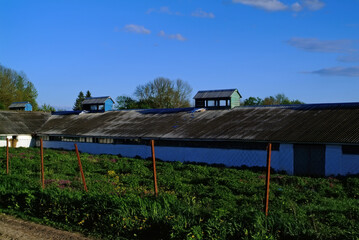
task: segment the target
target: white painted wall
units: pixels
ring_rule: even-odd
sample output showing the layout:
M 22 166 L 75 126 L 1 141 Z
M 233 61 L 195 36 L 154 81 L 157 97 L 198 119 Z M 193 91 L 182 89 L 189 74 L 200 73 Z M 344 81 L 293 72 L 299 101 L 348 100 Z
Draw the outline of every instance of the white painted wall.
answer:
M 328 176 L 333 175 L 337 175 L 342 174 L 342 147 L 339 145 L 326 145 L 325 160 L 325 175 Z
M 359 155 L 342 154 L 342 167 L 341 171 L 342 175 L 353 174 L 359 174 Z
M 325 165 L 326 176 L 335 175 L 359 174 L 359 155 L 343 154 L 342 153 L 342 149 L 341 145 L 326 145 L 326 167 Z
M 266 150 L 251 150 L 229 149 L 203 148 L 175 147 L 155 146 L 155 154 L 156 158 L 166 161 L 197 162 L 212 164 L 224 164 L 227 166 L 240 166 L 245 165 L 249 167 L 257 166 L 266 167 Z M 140 145 L 101 144 L 95 143 L 77 143 L 79 151 L 94 154 L 120 154 L 125 157 L 132 157 L 139 156 L 142 158 L 146 158 L 151 157 L 151 150 L 150 146 Z M 293 174 L 293 144 L 280 144 L 280 151 L 272 151 L 271 167 L 277 170 L 285 171 L 289 174 Z M 74 142 L 44 141 L 44 148 L 62 148 L 68 150 L 74 150 Z
M 35 141 L 33 140 L 31 135 L 18 135 L 14 134 L 16 137 L 17 135 L 17 140 L 18 140 L 16 145 L 17 149 L 19 147 L 31 147 L 35 146 Z M 0 140 L 0 147 L 6 147 L 6 140 Z M 10 140 L 11 140 L 13 135 L 8 135 L 7 137 L 9 140 L 9 148 L 11 145 Z

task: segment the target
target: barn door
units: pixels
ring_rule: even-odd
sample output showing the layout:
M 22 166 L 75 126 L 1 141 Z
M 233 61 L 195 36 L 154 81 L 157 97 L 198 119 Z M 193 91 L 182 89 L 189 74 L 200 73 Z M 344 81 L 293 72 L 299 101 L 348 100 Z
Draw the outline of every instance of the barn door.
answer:
M 325 145 L 318 145 L 294 144 L 294 175 L 321 176 L 325 176 Z

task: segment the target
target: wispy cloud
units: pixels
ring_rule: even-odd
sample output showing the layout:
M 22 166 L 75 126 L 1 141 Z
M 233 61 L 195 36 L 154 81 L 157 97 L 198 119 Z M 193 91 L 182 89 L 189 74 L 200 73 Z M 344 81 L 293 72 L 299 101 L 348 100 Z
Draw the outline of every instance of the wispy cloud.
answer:
M 349 55 L 339 56 L 337 57 L 337 61 L 342 62 L 350 63 L 353 62 L 359 62 L 359 54 L 351 54 Z
M 151 32 L 150 30 L 145 28 L 144 26 L 132 24 L 128 24 L 127 26 L 126 24 L 124 28 L 123 28 L 126 32 L 130 32 L 140 34 L 150 34 Z M 118 31 L 118 28 L 116 28 L 115 27 L 115 32 L 116 30 L 117 29 Z
M 355 49 L 354 45 L 356 41 L 352 40 L 345 39 L 341 40 L 320 40 L 316 38 L 298 38 L 294 37 L 289 40 L 286 42 L 290 45 L 299 49 L 301 49 L 305 51 L 313 52 L 344 53 L 349 53 L 357 51 L 357 49 Z
M 302 0 L 302 4 L 307 8 L 312 11 L 316 11 L 324 7 L 325 5 L 325 3 L 320 1 L 321 0 Z
M 232 0 L 233 3 L 238 3 L 255 7 L 269 11 L 280 11 L 285 10 L 289 7 L 287 6 L 278 0 Z
M 211 12 L 206 12 L 201 9 L 197 9 L 196 11 L 192 12 L 191 16 L 203 18 L 215 18 L 215 15 Z
M 187 39 L 180 34 L 179 33 L 175 34 L 167 34 L 162 30 L 161 30 L 158 35 L 158 36 L 168 39 L 172 39 L 180 41 L 186 41 Z
M 296 2 L 291 5 L 286 4 L 284 3 L 280 0 L 232 0 L 232 2 L 255 7 L 266 10 L 267 11 L 279 11 L 290 10 L 295 12 L 299 12 L 305 9 L 307 9 L 311 11 L 316 11 L 324 7 L 325 5 L 322 1 L 318 0 L 299 0 L 299 2 Z
M 318 70 L 310 72 L 308 73 L 317 74 L 323 76 L 333 76 L 352 77 L 359 77 L 359 66 L 354 66 L 356 67 L 337 67 L 325 68 Z
M 291 9 L 295 12 L 299 12 L 302 11 L 303 7 L 302 5 L 297 2 L 296 2 L 291 5 Z
M 171 11 L 169 7 L 165 6 L 160 7 L 159 9 L 153 8 L 148 9 L 146 13 L 149 14 L 154 13 L 158 13 L 172 15 L 178 15 L 178 16 L 182 15 L 181 13 L 177 11 L 175 12 Z

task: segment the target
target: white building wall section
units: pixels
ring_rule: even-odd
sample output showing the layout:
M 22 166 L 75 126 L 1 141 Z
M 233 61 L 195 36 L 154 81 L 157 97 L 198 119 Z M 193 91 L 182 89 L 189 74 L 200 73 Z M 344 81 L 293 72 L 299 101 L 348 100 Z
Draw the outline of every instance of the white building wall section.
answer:
M 326 145 L 325 156 L 325 175 L 327 176 L 334 175 L 338 175 L 342 174 L 342 149 L 340 145 Z
M 34 147 L 35 145 L 35 141 L 32 137 L 31 135 L 17 135 L 13 134 L 15 135 L 10 135 L 6 136 L 9 141 L 9 147 L 11 147 L 11 141 L 13 136 L 17 136 L 17 139 L 16 148 L 21 147 Z M 6 140 L 0 140 L 0 147 L 6 147 Z
M 151 157 L 151 147 L 144 145 L 134 145 L 112 144 L 85 143 L 77 142 L 77 145 L 80 152 L 84 152 L 92 154 L 111 154 L 116 155 L 120 154 L 125 157 L 134 157 L 139 156 L 142 158 L 146 158 Z M 75 150 L 74 144 L 75 142 L 48 141 L 47 141 L 44 141 L 43 144 L 44 148 L 64 149 L 69 150 Z
M 209 148 L 174 147 L 159 146 L 155 146 L 155 154 L 156 158 L 166 161 L 195 162 L 214 164 L 223 164 L 227 166 L 244 166 L 253 167 L 255 166 L 266 167 L 266 150 L 225 149 Z M 78 142 L 79 151 L 94 154 L 120 154 L 125 157 L 132 157 L 139 156 L 142 158 L 146 158 L 151 157 L 151 147 L 144 145 L 133 145 L 111 144 L 85 143 Z M 272 151 L 272 156 L 271 167 L 276 170 L 285 171 L 289 174 L 293 174 L 293 146 L 290 144 L 284 144 L 280 146 L 280 151 Z M 44 141 L 44 148 L 54 148 L 59 149 L 74 150 L 74 142 Z
M 273 151 L 272 154 L 271 166 L 278 171 L 284 171 L 288 173 L 286 174 L 293 175 L 294 173 L 294 157 L 293 144 L 280 144 L 279 151 L 278 155 L 276 154 L 273 155 Z
M 351 154 L 343 154 L 342 157 L 342 164 L 341 173 L 342 175 L 355 174 L 359 174 L 359 155 Z

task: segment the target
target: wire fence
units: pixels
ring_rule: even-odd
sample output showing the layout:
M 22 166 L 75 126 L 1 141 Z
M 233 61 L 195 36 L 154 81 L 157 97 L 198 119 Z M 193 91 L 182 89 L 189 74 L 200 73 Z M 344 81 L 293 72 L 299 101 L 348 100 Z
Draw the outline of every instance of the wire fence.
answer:
M 267 217 L 268 213 L 269 197 L 270 176 L 272 149 L 272 144 L 268 143 L 264 152 L 263 149 L 257 151 L 254 149 L 250 149 L 253 151 L 242 151 L 241 153 L 244 161 L 235 156 L 238 152 L 231 153 L 226 157 L 221 156 L 222 161 L 218 160 L 218 156 L 214 156 L 215 154 L 210 151 L 206 156 L 208 157 L 208 161 L 204 161 L 202 156 L 197 163 L 202 164 L 213 164 L 216 166 L 220 166 L 224 165 L 229 166 L 238 166 L 240 160 L 242 165 L 257 166 L 266 168 L 265 184 L 263 187 L 265 193 L 263 201 L 264 203 L 264 211 Z M 56 175 L 61 164 L 65 163 L 59 160 L 56 165 L 56 159 L 51 159 L 51 165 L 46 162 L 51 158 L 50 155 L 46 155 L 46 149 L 44 152 L 43 141 L 44 140 L 40 139 L 40 146 L 38 150 L 35 155 L 25 156 L 20 153 L 21 157 L 25 160 L 28 156 L 31 159 L 36 158 L 37 153 L 40 159 L 38 168 L 41 176 L 41 186 L 43 190 L 47 185 L 57 181 L 60 188 L 63 188 L 75 181 L 82 183 L 84 191 L 88 192 L 85 176 L 77 143 L 73 144 L 78 162 L 78 164 L 75 168 L 74 161 L 70 162 L 71 167 L 67 168 L 78 171 L 81 178 L 74 176 L 74 171 L 62 173 L 70 179 L 53 180 L 55 179 L 52 177 Z M 159 193 L 159 190 L 157 182 L 156 155 L 158 153 L 163 157 L 167 155 L 170 149 L 162 149 L 162 151 L 157 151 L 154 140 L 150 140 L 147 145 L 140 147 L 139 155 L 135 155 L 139 158 L 149 158 L 152 160 L 152 164 L 148 168 L 152 171 L 153 185 L 153 194 L 157 197 Z M 7 138 L 6 143 L 6 152 L 5 150 L 6 158 L 6 174 L 10 174 L 10 164 L 12 160 L 12 153 L 10 152 L 9 141 Z M 27 165 L 26 168 L 35 170 L 38 167 L 36 166 Z M 111 177 L 112 173 L 109 170 L 107 174 Z M 63 150 L 62 154 L 67 154 L 67 152 Z M 23 169 L 20 171 L 24 171 L 25 165 L 22 165 Z M 198 153 L 194 153 L 195 156 L 199 154 Z M 116 161 L 116 159 L 112 159 L 111 161 Z M 190 153 L 184 153 L 185 155 Z M 251 161 L 247 159 L 253 159 Z M 183 155 L 179 157 L 184 157 Z

